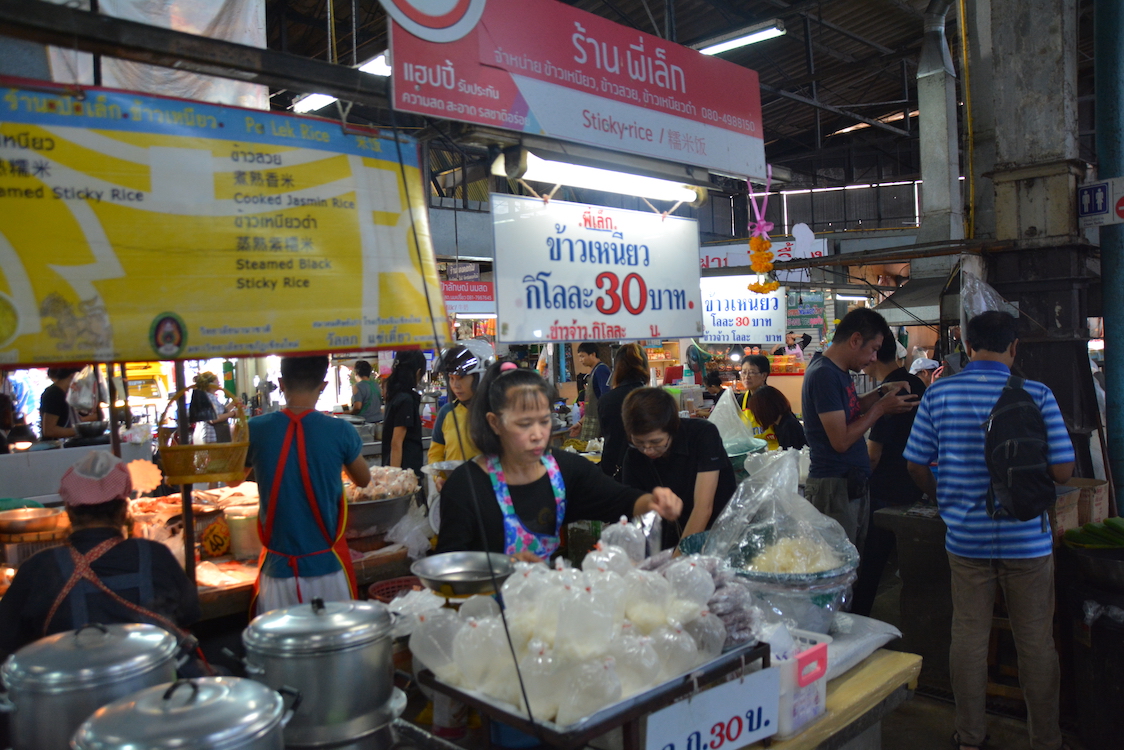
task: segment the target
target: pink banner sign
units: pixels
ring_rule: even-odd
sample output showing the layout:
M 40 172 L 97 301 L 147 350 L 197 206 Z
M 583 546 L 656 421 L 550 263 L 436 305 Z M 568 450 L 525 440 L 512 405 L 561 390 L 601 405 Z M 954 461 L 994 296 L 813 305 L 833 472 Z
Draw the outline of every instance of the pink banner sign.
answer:
M 623 26 L 553 0 L 486 0 L 481 17 L 472 30 L 452 41 L 416 28 L 427 39 L 391 22 L 394 105 L 399 110 L 563 139 L 674 162 L 702 166 L 727 174 L 763 180 L 765 169 L 759 86 L 757 72 Z

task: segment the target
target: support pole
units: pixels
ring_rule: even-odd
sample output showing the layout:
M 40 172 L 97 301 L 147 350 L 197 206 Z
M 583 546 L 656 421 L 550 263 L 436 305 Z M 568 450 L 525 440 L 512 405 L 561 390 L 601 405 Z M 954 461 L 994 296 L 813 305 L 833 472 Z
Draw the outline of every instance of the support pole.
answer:
M 196 582 L 194 549 L 195 545 L 194 520 L 192 502 L 192 484 L 183 484 L 181 488 L 181 496 L 184 527 L 183 539 L 184 543 L 184 555 L 185 571 L 188 579 L 194 586 Z M 190 426 L 185 396 L 180 395 L 177 402 L 177 432 L 180 445 L 187 445 L 191 443 Z M 186 379 L 183 361 L 175 361 L 175 381 L 177 393 L 183 390 L 186 386 Z
M 1095 78 L 1096 109 L 1095 118 L 1096 142 L 1100 180 L 1124 176 L 1124 47 L 1120 43 L 1124 30 L 1124 7 L 1118 2 L 1098 2 L 1094 4 Z M 1105 348 L 1108 461 L 1112 477 L 1124 477 L 1124 256 L 1124 224 L 1101 226 L 1100 237 Z
M 110 442 L 112 453 L 118 458 L 122 458 L 119 428 L 121 421 L 117 405 L 117 391 L 112 372 L 113 366 L 111 362 L 105 365 L 109 399 L 108 410 Z M 98 373 L 99 382 L 101 375 L 101 365 L 96 365 L 95 369 Z

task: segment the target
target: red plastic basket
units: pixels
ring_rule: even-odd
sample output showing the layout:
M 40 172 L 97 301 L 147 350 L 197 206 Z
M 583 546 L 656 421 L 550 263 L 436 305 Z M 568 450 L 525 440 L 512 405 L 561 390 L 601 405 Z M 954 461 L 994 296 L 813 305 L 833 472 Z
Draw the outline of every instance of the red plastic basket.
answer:
M 416 588 L 420 589 L 424 586 L 417 576 L 405 576 L 374 583 L 368 587 L 368 597 L 386 604 L 390 603 L 399 593 Z

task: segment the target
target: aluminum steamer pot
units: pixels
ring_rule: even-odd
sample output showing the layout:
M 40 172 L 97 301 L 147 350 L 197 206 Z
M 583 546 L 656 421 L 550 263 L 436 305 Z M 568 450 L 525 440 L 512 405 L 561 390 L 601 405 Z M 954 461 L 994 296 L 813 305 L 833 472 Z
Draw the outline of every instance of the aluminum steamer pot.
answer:
M 252 680 L 234 677 L 212 677 L 178 681 L 149 688 L 103 707 L 86 720 L 74 734 L 71 747 L 78 750 L 284 750 L 283 728 L 301 703 L 299 693 L 288 688 L 283 691 L 293 699 L 287 712 L 280 694 Z
M 315 598 L 311 603 L 270 611 L 254 619 L 243 633 L 247 674 L 274 689 L 287 685 L 299 690 L 304 697 L 302 708 L 285 730 L 286 746 L 316 747 L 354 740 L 375 732 L 393 719 L 390 705 L 393 689 L 392 618 L 387 606 L 377 602 L 348 601 L 327 603 Z
M 7 659 L 0 672 L 8 693 L 0 699 L 0 709 L 11 712 L 10 728 L 13 750 L 67 750 L 75 729 L 99 707 L 148 687 L 175 680 L 177 641 L 168 631 L 150 624 L 93 624 L 77 630 L 55 634 L 26 645 Z

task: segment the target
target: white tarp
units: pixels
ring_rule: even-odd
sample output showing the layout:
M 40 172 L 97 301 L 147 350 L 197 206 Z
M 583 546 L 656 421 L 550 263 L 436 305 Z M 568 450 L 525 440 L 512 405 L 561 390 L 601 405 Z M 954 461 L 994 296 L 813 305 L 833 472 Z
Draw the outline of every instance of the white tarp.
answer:
M 261 48 L 266 48 L 265 0 L 99 0 L 99 12 L 104 15 Z M 200 101 L 259 109 L 269 109 L 267 86 L 130 62 L 103 56 L 101 60 L 103 86 Z M 93 86 L 93 55 L 64 48 L 48 47 L 53 81 Z M 90 0 L 49 0 L 88 11 Z

